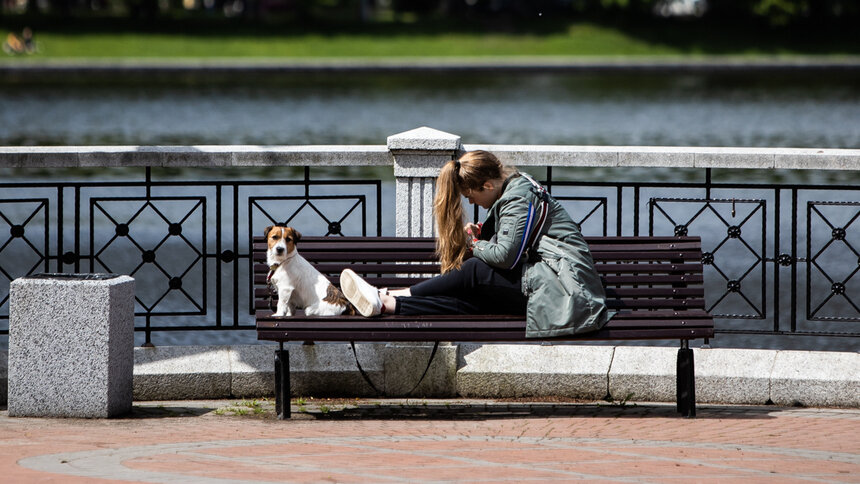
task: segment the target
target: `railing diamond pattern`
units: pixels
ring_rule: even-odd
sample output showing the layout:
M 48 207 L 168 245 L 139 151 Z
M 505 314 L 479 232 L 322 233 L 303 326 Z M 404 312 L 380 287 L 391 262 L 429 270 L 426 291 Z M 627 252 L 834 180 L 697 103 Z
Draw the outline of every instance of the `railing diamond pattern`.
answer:
M 860 221 L 860 202 L 809 202 L 807 206 L 808 236 L 807 254 L 811 254 L 807 260 L 807 270 L 810 275 L 807 282 L 807 318 L 816 321 L 860 321 L 860 273 Z M 822 234 L 817 237 L 812 234 Z

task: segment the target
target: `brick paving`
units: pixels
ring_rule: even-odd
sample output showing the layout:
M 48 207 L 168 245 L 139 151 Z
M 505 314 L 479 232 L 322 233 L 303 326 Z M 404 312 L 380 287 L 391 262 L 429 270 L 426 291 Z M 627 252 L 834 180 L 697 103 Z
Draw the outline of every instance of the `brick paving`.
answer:
M 136 403 L 132 416 L 107 420 L 29 418 L 9 418 L 4 410 L 0 414 L 0 482 L 138 482 L 161 483 L 291 482 L 574 482 L 805 482 L 860 483 L 860 410 L 724 406 L 700 406 L 696 419 L 678 418 L 672 405 L 647 404 L 519 403 L 465 400 L 366 400 L 346 402 L 304 402 L 294 405 L 294 419 L 287 421 L 274 420 L 270 402 L 209 401 Z

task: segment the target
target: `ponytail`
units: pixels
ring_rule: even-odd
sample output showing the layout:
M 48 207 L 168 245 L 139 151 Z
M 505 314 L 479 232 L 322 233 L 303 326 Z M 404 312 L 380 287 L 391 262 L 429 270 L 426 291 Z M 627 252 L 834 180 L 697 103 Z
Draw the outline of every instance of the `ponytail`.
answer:
M 443 273 L 460 268 L 468 253 L 467 237 L 463 229 L 464 221 L 464 213 L 461 198 L 461 191 L 465 189 L 472 190 L 480 189 L 486 181 L 506 177 L 516 169 L 504 166 L 491 152 L 477 150 L 466 153 L 457 160 L 451 160 L 442 167 L 436 182 L 436 190 L 434 200 L 434 214 L 437 232 L 436 247 Z
M 440 260 L 441 272 L 445 273 L 453 269 L 459 269 L 467 253 L 466 237 L 463 228 L 463 220 L 464 216 L 459 186 L 459 161 L 452 160 L 443 166 L 436 181 L 436 190 L 434 200 L 434 215 L 438 233 L 436 239 L 436 250 Z

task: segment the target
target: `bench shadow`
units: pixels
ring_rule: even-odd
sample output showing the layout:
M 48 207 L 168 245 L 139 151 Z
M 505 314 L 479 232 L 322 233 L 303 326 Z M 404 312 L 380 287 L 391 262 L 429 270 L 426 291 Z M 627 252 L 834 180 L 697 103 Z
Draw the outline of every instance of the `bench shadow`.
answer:
M 675 405 L 659 404 L 633 404 L 531 403 L 514 404 L 446 403 L 442 404 L 432 403 L 412 403 L 408 404 L 358 404 L 335 408 L 321 407 L 299 409 L 294 404 L 292 419 L 357 420 L 361 419 L 396 420 L 483 420 L 525 418 L 568 418 L 572 417 L 589 418 L 661 418 L 684 419 L 676 410 Z M 779 407 L 769 406 L 702 406 L 697 407 L 696 419 L 768 419 L 775 418 L 771 413 L 779 411 Z
M 198 417 L 215 411 L 215 408 L 206 408 L 198 406 L 148 406 L 134 405 L 130 413 L 117 417 L 117 419 L 135 420 L 146 419 L 180 418 L 187 417 Z

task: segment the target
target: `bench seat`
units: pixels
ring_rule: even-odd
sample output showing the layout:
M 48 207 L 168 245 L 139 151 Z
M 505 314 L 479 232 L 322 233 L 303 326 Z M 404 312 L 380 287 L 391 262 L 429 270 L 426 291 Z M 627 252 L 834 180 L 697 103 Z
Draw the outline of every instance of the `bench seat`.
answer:
M 312 317 L 299 313 L 291 317 L 272 317 L 277 298 L 267 286 L 266 241 L 260 236 L 253 241 L 254 303 L 258 340 L 281 342 L 280 354 L 276 354 L 276 395 L 279 417 L 289 417 L 289 375 L 288 359 L 282 343 L 292 341 L 355 341 L 370 342 L 427 341 L 532 343 L 546 341 L 681 340 L 678 356 L 678 411 L 685 416 L 695 416 L 693 355 L 688 341 L 699 339 L 707 341 L 715 335 L 713 319 L 705 309 L 701 242 L 699 237 L 587 237 L 595 264 L 606 289 L 608 306 L 618 313 L 600 330 L 582 335 L 538 339 L 525 337 L 526 322 L 523 316 L 499 315 L 433 315 L 411 316 L 387 315 L 371 318 L 358 316 Z M 361 237 L 305 237 L 298 244 L 299 253 L 338 286 L 340 271 L 348 266 L 376 287 L 407 287 L 439 273 L 433 238 Z

